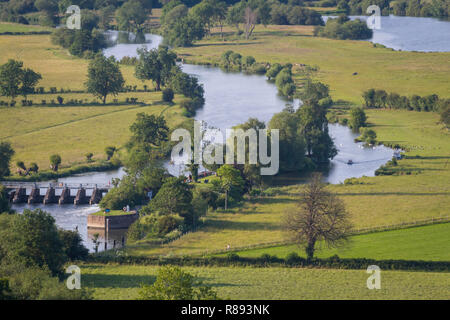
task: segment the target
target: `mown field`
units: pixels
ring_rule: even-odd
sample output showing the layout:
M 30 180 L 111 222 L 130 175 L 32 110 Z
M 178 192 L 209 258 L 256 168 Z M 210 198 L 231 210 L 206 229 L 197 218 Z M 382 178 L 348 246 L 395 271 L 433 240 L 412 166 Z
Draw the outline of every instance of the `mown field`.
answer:
M 34 25 L 25 25 L 21 24 L 4 22 L 0 22 L 0 35 L 1 33 L 10 32 L 23 32 L 50 31 L 51 29 L 47 27 L 38 26 Z
M 416 227 L 398 230 L 379 232 L 354 236 L 350 238 L 347 246 L 339 249 L 330 249 L 320 243 L 316 256 L 320 258 L 325 258 L 337 255 L 342 258 L 367 258 L 379 260 L 387 260 L 391 259 L 410 260 L 443 261 L 450 261 L 450 223 L 445 223 L 420 227 Z M 259 257 L 263 254 L 268 254 L 281 258 L 285 258 L 290 253 L 295 252 L 300 256 L 305 257 L 304 250 L 295 245 L 286 245 L 273 247 L 236 251 L 235 253 L 243 257 Z
M 182 48 L 175 50 L 181 54 L 186 54 L 185 61 L 208 62 L 218 62 L 222 53 L 228 50 L 232 50 L 241 54 L 254 56 L 258 62 L 305 64 L 319 67 L 319 71 L 314 77 L 330 86 L 330 94 L 335 101 L 341 99 L 356 104 L 362 104 L 361 93 L 368 88 L 384 89 L 389 92 L 393 91 L 405 95 L 419 94 L 424 95 L 435 93 L 444 97 L 449 97 L 449 91 L 450 53 L 429 53 L 398 51 L 381 48 L 374 48 L 372 43 L 366 41 L 334 40 L 312 36 L 313 26 L 257 26 L 253 37 L 249 40 L 239 39 L 232 35 L 236 29 L 225 29 L 229 34 L 228 41 L 222 41 L 218 36 L 200 41 L 193 48 Z M 353 76 L 354 71 L 359 75 Z
M 38 87 L 41 86 L 46 88 L 55 87 L 58 89 L 84 90 L 84 83 L 86 80 L 88 60 L 83 59 L 71 56 L 67 50 L 51 43 L 50 35 L 0 35 L 0 64 L 4 63 L 9 59 L 14 59 L 23 61 L 25 67 L 31 68 L 35 71 L 41 73 L 43 79 L 39 82 Z M 127 85 L 138 85 L 141 89 L 144 83 L 134 77 L 134 67 L 128 66 L 120 66 Z M 145 83 L 149 88 L 153 88 L 153 84 L 149 81 Z
M 290 299 L 294 300 L 311 299 L 449 299 L 450 278 L 448 273 L 385 271 L 381 270 L 381 290 L 367 290 L 366 281 L 369 276 L 365 270 L 335 270 L 290 268 L 212 267 L 185 267 L 184 270 L 194 275 L 206 284 L 212 286 L 222 299 Z M 94 299 L 136 299 L 141 284 L 150 284 L 155 281 L 158 267 L 153 266 L 88 264 L 81 266 L 81 285 L 93 290 Z
M 101 159 L 106 158 L 104 151 L 105 147 L 112 145 L 120 147 L 127 141 L 130 136 L 129 126 L 136 120 L 136 114 L 141 112 L 158 115 L 163 112 L 170 126 L 174 126 L 178 123 L 182 122 L 184 118 L 181 114 L 181 109 L 176 106 L 170 107 L 161 104 L 148 106 L 86 107 L 35 107 L 19 108 L 19 113 L 14 110 L 0 110 L 0 114 L 6 114 L 11 117 L 1 117 L 1 122 L 6 121 L 9 127 L 0 130 L 5 137 L 3 139 L 11 142 L 16 153 L 13 159 L 13 167 L 16 160 L 21 160 L 26 163 L 35 162 L 42 168 L 47 168 L 49 164 L 49 155 L 56 153 L 61 154 L 63 167 L 75 163 L 84 162 L 86 153 L 91 151 L 94 155 L 94 159 Z M 12 123 L 18 125 L 10 130 L 8 129 Z

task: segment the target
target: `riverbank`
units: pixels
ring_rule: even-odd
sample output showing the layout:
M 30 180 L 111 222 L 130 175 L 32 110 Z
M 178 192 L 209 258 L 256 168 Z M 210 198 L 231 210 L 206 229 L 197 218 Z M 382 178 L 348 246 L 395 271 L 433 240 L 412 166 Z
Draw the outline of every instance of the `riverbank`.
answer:
M 55 180 L 83 173 L 94 172 L 109 171 L 119 169 L 122 165 L 119 159 L 114 159 L 114 161 L 104 161 L 106 160 L 85 164 L 76 164 L 71 166 L 67 168 L 61 168 L 57 171 L 43 170 L 36 173 L 30 174 L 25 176 L 23 175 L 13 175 L 2 178 L 5 181 L 32 182 L 37 182 Z

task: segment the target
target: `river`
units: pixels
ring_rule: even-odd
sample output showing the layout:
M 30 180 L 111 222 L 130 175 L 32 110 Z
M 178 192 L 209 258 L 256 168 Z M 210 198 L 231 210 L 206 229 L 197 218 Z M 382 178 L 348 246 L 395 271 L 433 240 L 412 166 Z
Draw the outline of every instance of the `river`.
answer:
M 185 64 L 181 66 L 185 72 L 197 76 L 200 82 L 205 86 L 205 106 L 197 112 L 196 119 L 205 121 L 210 125 L 224 130 L 247 120 L 251 117 L 255 117 L 265 122 L 269 121 L 273 114 L 282 110 L 288 102 L 277 94 L 277 90 L 274 84 L 267 81 L 264 76 L 239 73 L 227 73 L 217 68 Z M 353 142 L 357 135 L 346 127 L 336 124 L 330 124 L 329 130 L 339 151 L 337 156 L 332 160 L 329 168 L 325 174 L 325 180 L 330 183 L 339 183 L 350 177 L 373 176 L 376 169 L 392 158 L 393 151 L 387 147 L 381 146 L 366 148 L 360 143 Z M 442 44 L 446 38 L 449 46 L 448 37 L 450 33 L 442 34 L 450 26 L 450 22 L 446 22 L 441 26 L 442 22 L 436 19 L 399 17 L 382 17 L 382 31 L 375 30 L 372 41 L 388 45 L 388 40 L 392 48 L 409 48 L 415 43 L 413 50 L 424 51 L 450 51 L 450 47 Z M 98 210 L 97 206 L 82 206 L 34 205 L 30 206 L 25 205 L 14 205 L 13 209 L 21 212 L 25 208 L 34 208 L 39 207 L 49 212 L 56 220 L 57 225 L 62 228 L 72 230 L 77 226 L 87 248 L 93 251 L 92 232 L 87 230 L 87 215 Z M 58 179 L 58 182 L 75 183 L 109 183 L 113 177 L 122 177 L 124 173 L 123 169 L 107 172 L 94 172 Z M 115 56 L 118 60 L 124 56 L 136 56 L 136 50 L 143 44 L 127 43 L 120 43 L 104 50 L 106 56 Z M 434 26 L 427 30 L 435 30 L 440 28 L 438 40 L 433 35 L 421 33 L 407 33 L 408 28 L 415 28 L 415 22 L 422 26 L 426 25 L 431 21 Z M 150 49 L 158 47 L 162 40 L 160 36 L 150 34 L 145 36 L 146 42 L 145 46 Z M 117 232 L 109 234 L 108 247 L 111 248 L 114 240 L 119 243 L 124 232 Z M 171 173 L 177 175 L 181 173 L 181 169 L 165 163 Z M 112 39 L 117 38 L 117 32 L 109 32 Z M 353 159 L 354 165 L 346 165 L 349 159 Z M 398 23 L 394 28 L 388 27 L 392 23 Z M 294 105 L 298 107 L 299 102 L 294 100 Z M 392 35 L 403 34 L 401 38 Z M 400 24 L 404 21 L 412 24 Z M 104 243 L 104 234 L 100 238 Z M 394 31 L 401 29 L 401 33 Z
M 433 18 L 419 17 L 389 16 L 380 16 L 380 29 L 373 30 L 373 37 L 368 41 L 381 44 L 396 50 L 408 51 L 431 52 L 450 52 L 450 22 Z M 366 21 L 369 16 L 350 16 L 351 20 L 358 19 Z M 323 16 L 325 22 L 331 16 Z

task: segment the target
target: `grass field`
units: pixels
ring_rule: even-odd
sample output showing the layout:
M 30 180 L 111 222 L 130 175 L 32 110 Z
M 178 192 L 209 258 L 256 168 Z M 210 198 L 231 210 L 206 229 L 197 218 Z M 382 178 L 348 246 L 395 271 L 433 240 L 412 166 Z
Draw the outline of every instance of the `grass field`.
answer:
M 174 126 L 185 119 L 181 114 L 181 109 L 177 106 L 168 107 L 167 105 L 157 104 L 149 106 L 142 106 L 138 105 L 130 106 L 105 107 L 101 106 L 95 107 L 32 107 L 0 110 L 0 114 L 9 116 L 1 118 L 0 122 L 8 122 L 8 126 L 0 131 L 4 138 L 1 139 L 10 141 L 16 152 L 12 166 L 19 159 L 28 163 L 33 161 L 43 168 L 49 166 L 49 156 L 54 153 L 61 154 L 63 166 L 85 161 L 85 154 L 92 151 L 95 160 L 105 158 L 104 151 L 105 147 L 111 145 L 121 147 L 130 137 L 129 127 L 135 121 L 137 113 L 159 114 L 163 113 L 168 121 L 169 126 Z M 16 126 L 11 126 L 12 122 Z
M 368 88 L 384 89 L 389 92 L 393 91 L 405 95 L 419 94 L 424 95 L 435 93 L 444 97 L 450 97 L 449 89 L 450 53 L 429 53 L 398 51 L 373 47 L 372 43 L 364 41 L 335 40 L 311 36 L 314 28 L 310 26 L 258 26 L 255 30 L 254 36 L 249 40 L 238 39 L 234 36 L 229 36 L 229 41 L 223 41 L 218 37 L 203 40 L 197 43 L 191 48 L 182 48 L 175 50 L 181 54 L 186 54 L 185 61 L 210 62 L 218 61 L 222 53 L 228 50 L 232 50 L 241 54 L 254 56 L 258 62 L 305 64 L 319 67 L 319 71 L 315 78 L 329 85 L 331 95 L 334 100 L 341 99 L 356 104 L 362 103 L 361 93 Z M 227 29 L 229 34 L 234 33 L 235 29 Z M 354 71 L 359 75 L 353 76 Z
M 368 275 L 365 270 L 337 270 L 286 268 L 275 267 L 271 268 L 231 267 L 223 268 L 215 267 L 205 268 L 185 267 L 184 270 L 194 275 L 205 283 L 213 287 L 221 299 L 359 299 L 449 299 L 450 278 L 448 273 L 381 271 L 381 290 L 369 290 L 366 286 Z M 154 283 L 158 268 L 153 266 L 107 265 L 88 264 L 81 266 L 81 283 L 83 287 L 92 289 L 95 299 L 136 299 L 141 284 L 149 284 Z
M 342 258 L 367 258 L 379 260 L 399 259 L 404 260 L 448 261 L 450 261 L 450 223 L 440 224 L 389 231 L 359 235 L 351 237 L 348 246 L 340 249 L 330 249 L 322 246 L 321 250 L 317 252 L 316 256 L 320 258 L 325 258 L 336 255 Z M 282 258 L 285 258 L 289 253 L 296 252 L 301 256 L 305 256 L 304 250 L 295 245 L 281 246 L 240 251 L 235 251 L 239 256 L 246 257 L 259 257 L 263 254 L 268 254 Z
M 10 32 L 22 32 L 51 31 L 51 28 L 33 25 L 26 25 L 14 23 L 0 22 L 0 35 L 1 33 Z
M 31 68 L 35 71 L 41 73 L 42 79 L 38 85 L 47 88 L 52 87 L 75 90 L 84 90 L 84 83 L 86 80 L 88 60 L 83 59 L 71 56 L 67 50 L 51 43 L 50 39 L 50 35 L 23 35 L 19 36 L 13 35 L 0 35 L 0 64 L 4 63 L 9 59 L 14 59 L 23 61 L 25 67 Z M 144 83 L 134 77 L 134 67 L 130 66 L 120 66 L 127 85 L 137 85 L 141 88 Z M 150 88 L 154 87 L 148 80 L 145 84 Z
M 120 216 L 122 215 L 133 214 L 132 212 L 128 212 L 121 210 L 111 210 L 110 212 L 106 213 L 104 211 L 100 211 L 92 214 L 92 215 L 99 216 Z

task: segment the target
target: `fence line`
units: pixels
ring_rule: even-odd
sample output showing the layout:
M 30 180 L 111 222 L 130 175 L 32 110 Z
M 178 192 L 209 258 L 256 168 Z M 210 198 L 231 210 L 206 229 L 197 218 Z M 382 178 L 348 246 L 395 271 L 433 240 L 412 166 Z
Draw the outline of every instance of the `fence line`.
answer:
M 398 224 L 378 226 L 374 227 L 366 228 L 362 228 L 351 231 L 351 235 L 358 235 L 376 232 L 397 230 L 411 228 L 409 227 L 422 226 L 450 222 L 450 216 L 444 216 L 444 217 L 424 219 L 410 222 L 406 222 Z M 211 250 L 207 250 L 199 255 L 206 255 L 226 253 L 254 249 L 261 249 L 271 247 L 295 244 L 291 241 L 287 240 L 285 241 L 276 241 L 261 243 L 233 248 L 228 250 L 224 249 Z

